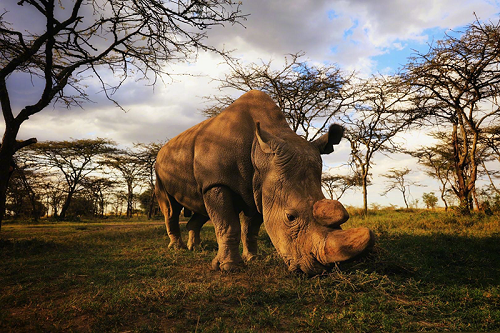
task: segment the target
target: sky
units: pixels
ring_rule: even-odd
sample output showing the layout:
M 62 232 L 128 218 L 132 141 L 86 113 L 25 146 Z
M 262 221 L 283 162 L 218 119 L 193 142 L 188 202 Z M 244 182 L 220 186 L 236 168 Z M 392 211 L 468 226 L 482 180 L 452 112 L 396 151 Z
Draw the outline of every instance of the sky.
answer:
M 376 73 L 390 74 L 406 63 L 406 59 L 416 50 L 426 52 L 428 44 L 440 39 L 448 32 L 457 30 L 474 21 L 476 16 L 481 20 L 499 20 L 500 0 L 377 0 L 334 1 L 318 0 L 242 0 L 241 11 L 249 15 L 242 25 L 228 25 L 211 29 L 206 42 L 211 45 L 233 51 L 232 55 L 245 63 L 273 60 L 273 64 L 279 66 L 287 54 L 303 52 L 312 64 L 335 64 L 345 71 L 357 71 L 361 76 Z M 114 97 L 126 111 L 116 107 L 104 97 L 95 81 L 89 78 L 87 92 L 94 102 L 84 104 L 82 108 L 67 109 L 52 105 L 24 122 L 17 139 L 36 137 L 39 141 L 90 138 L 110 138 L 123 145 L 141 142 L 161 141 L 175 136 L 206 118 L 200 112 L 206 105 L 203 96 L 218 94 L 217 83 L 211 79 L 222 77 L 228 71 L 221 58 L 211 53 L 200 52 L 195 62 L 168 65 L 168 70 L 175 74 L 193 74 L 167 77 L 153 87 L 143 81 L 127 80 Z M 375 154 L 373 170 L 373 185 L 368 188 L 368 202 L 384 206 L 393 205 L 400 207 L 404 205 L 400 192 L 391 192 L 385 197 L 380 195 L 386 184 L 380 175 L 392 167 L 408 167 L 413 170 L 409 179 L 427 186 L 411 187 L 412 200 L 419 199 L 421 208 L 423 192 L 438 192 L 437 182 L 426 177 L 413 158 L 402 155 L 386 156 Z M 39 90 L 31 84 L 29 77 L 14 76 L 7 83 L 14 106 L 21 106 L 37 97 Z M 324 170 L 330 170 L 334 173 L 345 173 L 350 146 L 344 140 L 334 152 L 324 158 Z M 36 24 L 37 18 L 31 13 L 17 12 L 10 0 L 0 0 L 0 11 L 5 8 L 11 11 L 13 18 L 22 20 L 23 24 Z M 400 137 L 408 148 L 431 142 L 425 133 L 413 133 Z M 362 206 L 361 191 L 347 193 L 340 201 L 347 205 Z M 0 128 L 2 134 L 5 127 L 2 121 Z

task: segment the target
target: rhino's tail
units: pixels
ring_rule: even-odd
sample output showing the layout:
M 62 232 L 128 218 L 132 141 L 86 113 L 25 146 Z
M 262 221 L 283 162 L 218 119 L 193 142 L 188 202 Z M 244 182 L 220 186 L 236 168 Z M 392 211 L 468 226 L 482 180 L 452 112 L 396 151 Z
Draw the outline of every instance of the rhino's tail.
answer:
M 158 172 L 156 172 L 156 177 L 155 190 L 156 198 L 157 200 L 161 210 L 165 217 L 172 218 L 173 214 L 172 204 L 171 204 L 169 196 L 160 179 L 158 175 Z
M 178 217 L 184 207 L 184 217 L 191 217 L 192 213 L 191 210 L 187 209 L 177 202 L 175 198 L 169 194 L 159 176 L 157 171 L 156 176 L 155 190 L 156 198 L 161 210 L 165 217 L 171 219 L 174 215 Z

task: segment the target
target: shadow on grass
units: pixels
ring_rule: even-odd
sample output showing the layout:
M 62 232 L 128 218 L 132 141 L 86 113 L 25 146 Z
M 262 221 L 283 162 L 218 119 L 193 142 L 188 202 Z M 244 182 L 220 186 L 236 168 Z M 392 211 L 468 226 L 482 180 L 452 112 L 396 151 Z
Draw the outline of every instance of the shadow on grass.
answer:
M 372 253 L 361 261 L 363 262 L 344 264 L 342 270 L 365 269 L 398 278 L 409 278 L 437 284 L 455 285 L 496 286 L 500 280 L 500 235 L 485 237 L 469 237 L 438 234 L 426 236 L 405 235 L 380 237 Z
M 26 256 L 42 254 L 47 252 L 51 252 L 60 250 L 61 246 L 53 241 L 35 238 L 29 238 L 31 239 L 13 240 L 5 239 L 0 239 L 0 250 L 3 255 L 11 255 Z

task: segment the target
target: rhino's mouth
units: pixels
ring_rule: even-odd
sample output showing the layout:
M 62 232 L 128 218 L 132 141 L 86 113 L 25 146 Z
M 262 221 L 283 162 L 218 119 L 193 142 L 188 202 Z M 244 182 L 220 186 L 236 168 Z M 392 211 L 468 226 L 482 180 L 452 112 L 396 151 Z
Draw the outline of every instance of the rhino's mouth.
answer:
M 325 272 L 330 272 L 335 265 L 335 263 L 325 265 L 319 262 L 314 255 L 310 254 L 312 255 L 306 256 L 302 256 L 299 260 L 290 258 L 284 260 L 287 265 L 289 270 L 289 271 L 299 273 L 304 273 L 310 276 L 321 274 Z
M 329 248 L 325 246 L 328 241 L 328 237 L 333 235 L 328 233 L 323 244 L 320 242 L 315 244 L 310 252 L 302 255 L 297 258 L 290 255 L 283 257 L 290 271 L 298 272 L 302 272 L 308 275 L 312 276 L 331 271 L 337 264 L 351 262 L 366 256 L 373 247 L 375 241 L 375 237 L 369 229 L 363 228 L 348 229 L 347 231 L 341 231 L 341 228 L 336 228 L 332 231 L 334 238 L 337 230 L 341 233 L 339 240 L 352 242 L 340 242 L 336 244 L 335 249 Z

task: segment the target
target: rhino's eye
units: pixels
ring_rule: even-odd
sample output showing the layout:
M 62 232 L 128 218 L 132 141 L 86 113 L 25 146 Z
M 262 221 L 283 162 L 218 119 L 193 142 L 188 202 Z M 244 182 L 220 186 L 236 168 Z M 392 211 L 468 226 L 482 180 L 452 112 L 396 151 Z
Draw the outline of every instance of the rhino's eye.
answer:
M 290 214 L 287 213 L 286 216 L 288 220 L 289 221 L 291 222 L 295 220 L 296 218 L 294 215 Z

